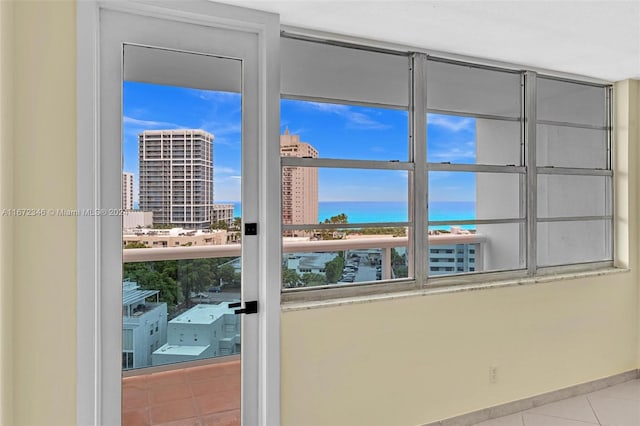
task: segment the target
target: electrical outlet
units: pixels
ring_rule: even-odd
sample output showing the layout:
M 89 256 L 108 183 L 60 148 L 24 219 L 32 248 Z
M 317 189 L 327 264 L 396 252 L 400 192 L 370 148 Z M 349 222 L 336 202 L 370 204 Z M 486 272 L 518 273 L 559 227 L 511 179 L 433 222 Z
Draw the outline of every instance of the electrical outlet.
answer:
M 492 383 L 497 383 L 498 379 L 498 367 L 494 365 L 491 365 L 489 369 L 489 382 Z

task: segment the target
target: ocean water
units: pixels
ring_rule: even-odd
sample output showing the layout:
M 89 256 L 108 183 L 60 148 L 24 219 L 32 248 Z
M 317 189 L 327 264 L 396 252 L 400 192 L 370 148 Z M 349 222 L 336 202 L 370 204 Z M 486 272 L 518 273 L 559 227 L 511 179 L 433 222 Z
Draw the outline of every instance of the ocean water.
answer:
M 348 223 L 387 222 L 408 222 L 408 202 L 382 201 L 360 201 L 356 202 L 340 201 L 320 201 L 318 222 L 322 222 L 326 219 L 341 213 L 347 214 Z M 457 220 L 475 220 L 475 202 L 431 202 L 429 206 L 429 220 L 434 221 Z M 221 202 L 234 204 L 234 216 L 240 216 L 242 212 L 241 202 Z

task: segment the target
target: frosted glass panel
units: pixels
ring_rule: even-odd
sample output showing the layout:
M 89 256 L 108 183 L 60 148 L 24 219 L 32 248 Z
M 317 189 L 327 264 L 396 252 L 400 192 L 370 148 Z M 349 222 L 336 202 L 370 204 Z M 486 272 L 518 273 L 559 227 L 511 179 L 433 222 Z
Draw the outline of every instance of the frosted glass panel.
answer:
M 538 241 L 537 254 L 539 266 L 545 266 L 562 265 L 575 263 L 611 260 L 611 222 L 603 220 L 595 221 L 559 222 L 538 223 L 537 243 Z
M 543 125 L 537 125 L 537 166 L 573 167 L 582 168 L 596 168 L 605 169 L 607 165 L 607 131 L 600 130 Z
M 211 55 L 199 54 L 132 45 L 125 45 L 123 62 L 124 72 L 128 81 L 183 87 L 187 86 L 195 89 L 241 93 L 242 75 L 242 61 L 233 59 L 216 57 Z
M 522 175 L 518 174 L 473 172 L 431 171 L 429 175 L 429 221 L 488 219 L 508 219 L 521 217 L 520 210 L 520 186 Z
M 487 114 L 511 117 L 520 117 L 520 74 L 516 74 L 433 61 L 427 61 L 427 108 L 432 109 L 469 113 Z
M 344 100 L 358 102 L 369 102 L 407 107 L 409 102 L 409 57 L 393 55 L 306 41 L 281 38 L 281 92 L 283 96 L 290 95 Z
M 606 122 L 606 88 L 547 79 L 539 77 L 537 81 L 537 114 L 538 120 L 546 120 L 598 126 L 604 126 Z
M 607 194 L 610 194 L 610 178 L 603 176 L 552 175 L 538 175 L 538 217 L 542 218 L 549 217 L 594 216 L 608 215 L 607 208 L 610 204 Z

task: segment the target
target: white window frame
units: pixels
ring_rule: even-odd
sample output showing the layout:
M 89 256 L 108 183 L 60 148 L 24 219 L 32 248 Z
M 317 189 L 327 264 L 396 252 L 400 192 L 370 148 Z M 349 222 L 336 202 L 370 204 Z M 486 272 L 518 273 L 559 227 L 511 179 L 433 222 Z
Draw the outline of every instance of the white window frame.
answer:
M 389 292 L 470 284 L 481 284 L 489 281 L 533 279 L 544 274 L 570 273 L 613 268 L 615 259 L 613 235 L 614 201 L 613 195 L 612 138 L 612 84 L 608 82 L 571 75 L 527 68 L 518 65 L 499 63 L 440 52 L 410 49 L 402 46 L 295 28 L 284 27 L 283 37 L 365 50 L 409 55 L 411 74 L 409 91 L 410 155 L 407 161 L 390 163 L 382 161 L 281 157 L 281 168 L 288 166 L 294 167 L 388 169 L 408 170 L 412 172 L 409 207 L 411 214 L 408 223 L 413 229 L 409 236 L 409 251 L 413 253 L 413 277 L 406 279 L 288 289 L 282 289 L 284 302 L 313 301 L 336 298 L 370 295 Z M 522 268 L 484 272 L 476 271 L 468 273 L 429 277 L 429 251 L 427 226 L 441 224 L 428 221 L 428 207 L 423 207 L 420 202 L 412 202 L 428 197 L 428 171 L 458 171 L 503 173 L 519 175 L 524 182 L 520 192 L 521 217 L 460 221 L 453 224 L 521 224 L 520 240 L 521 254 L 526 263 Z M 512 165 L 454 164 L 427 163 L 427 142 L 426 138 L 427 112 L 448 113 L 441 110 L 427 109 L 427 61 L 432 59 L 463 65 L 519 74 L 521 81 L 520 101 L 521 109 L 520 118 L 494 116 L 489 114 L 461 114 L 467 116 L 515 121 L 521 123 L 521 163 Z M 607 98 L 606 125 L 599 129 L 608 131 L 606 169 L 536 167 L 536 79 L 538 75 L 545 78 L 606 88 Z M 611 221 L 611 230 L 607 243 L 611 248 L 611 259 L 600 261 L 541 267 L 537 265 L 537 223 L 555 221 L 577 221 L 586 219 Z M 611 184 L 608 209 L 611 215 L 541 219 L 537 218 L 537 177 L 538 173 L 609 176 Z M 316 98 L 283 93 L 282 98 L 359 105 L 359 103 L 321 96 Z M 283 229 L 330 229 L 360 227 L 360 224 L 344 225 L 283 225 Z M 367 226 L 393 226 L 397 224 L 372 223 Z M 570 123 L 559 123 L 566 126 L 596 128 L 591 126 L 575 126 Z M 284 246 L 282 252 L 292 252 L 295 248 Z M 329 251 L 334 250 L 327 246 L 323 249 Z
M 109 10 L 186 22 L 197 22 L 210 26 L 257 34 L 259 47 L 259 151 L 255 153 L 260 185 L 258 189 L 259 209 L 256 213 L 260 231 L 258 289 L 260 304 L 258 332 L 261 343 L 258 359 L 258 412 L 250 415 L 258 425 L 280 424 L 280 288 L 269 284 L 280 281 L 279 159 L 277 150 L 269 148 L 279 136 L 279 18 L 275 15 L 206 1 L 178 2 L 106 1 L 88 0 L 77 3 L 77 167 L 78 183 L 77 194 L 78 208 L 99 211 L 105 206 L 101 194 L 115 184 L 121 192 L 120 174 L 107 181 L 101 174 L 101 161 L 119 161 L 119 149 L 112 152 L 100 144 L 100 109 L 103 101 L 100 97 L 100 10 Z M 118 222 L 99 216 L 78 216 L 77 227 L 77 384 L 76 412 L 78 425 L 118 424 L 121 420 L 121 369 L 113 370 L 104 360 L 105 348 L 109 345 L 121 346 L 121 324 L 104 322 L 103 306 L 119 305 L 117 300 L 119 293 L 107 289 L 102 277 L 107 268 L 121 268 L 122 253 L 105 250 L 110 246 L 100 236 L 121 231 Z

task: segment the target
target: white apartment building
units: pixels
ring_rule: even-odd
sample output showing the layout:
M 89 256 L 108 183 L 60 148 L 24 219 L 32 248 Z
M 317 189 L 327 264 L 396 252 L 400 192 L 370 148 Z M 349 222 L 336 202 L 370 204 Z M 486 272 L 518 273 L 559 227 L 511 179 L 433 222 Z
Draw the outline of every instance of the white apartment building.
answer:
M 167 305 L 158 301 L 159 290 L 141 290 L 136 282 L 124 281 L 123 286 L 122 302 L 123 322 L 122 328 L 123 332 L 122 339 L 122 368 L 126 369 L 146 367 L 151 366 L 152 354 L 155 350 L 165 344 L 167 340 Z M 148 302 L 147 299 L 155 297 L 156 302 Z
M 134 177 L 133 173 L 127 172 L 123 172 L 122 181 L 122 208 L 125 210 L 133 210 L 134 206 L 133 204 L 134 200 Z
M 153 212 L 149 212 L 137 210 L 128 210 L 123 213 L 123 229 L 125 230 L 129 229 L 146 228 L 153 226 Z
M 220 221 L 224 221 L 229 226 L 233 225 L 234 215 L 234 204 L 213 204 L 212 208 L 211 221 L 214 224 Z
M 214 230 L 210 231 L 196 230 L 190 230 L 181 228 L 163 229 L 135 228 L 130 228 L 122 235 L 123 247 L 130 243 L 140 243 L 150 248 L 160 248 L 186 246 L 202 246 L 221 245 L 226 244 L 228 234 L 226 230 Z
M 211 222 L 213 205 L 213 144 L 214 136 L 206 131 L 194 129 L 183 129 L 179 130 L 161 130 L 145 131 L 139 134 L 140 200 L 140 210 L 153 211 L 155 224 L 173 224 L 187 228 L 199 228 L 208 227 Z
M 282 224 L 314 224 L 318 222 L 318 173 L 317 168 L 304 167 L 283 167 L 282 172 Z M 283 157 L 318 158 L 318 152 L 314 147 L 307 143 L 300 141 L 300 136 L 290 134 L 288 128 L 280 138 L 280 155 Z
M 229 302 L 224 302 L 217 305 L 199 304 L 168 322 L 167 343 L 153 352 L 152 361 L 154 365 L 159 365 L 183 361 L 189 361 L 213 357 L 230 355 L 240 353 L 241 342 L 240 335 L 240 316 L 235 314 L 233 309 L 229 308 Z

